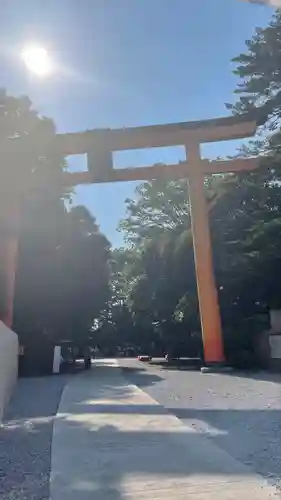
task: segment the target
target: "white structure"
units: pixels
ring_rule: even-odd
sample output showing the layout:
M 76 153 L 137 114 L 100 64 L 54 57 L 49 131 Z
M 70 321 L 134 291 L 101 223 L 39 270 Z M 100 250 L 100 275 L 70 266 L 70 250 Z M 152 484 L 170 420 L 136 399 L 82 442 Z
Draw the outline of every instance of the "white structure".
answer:
M 19 350 L 18 341 L 18 337 L 15 332 L 14 332 L 4 325 L 4 323 L 0 321 L 0 422 L 2 419 L 4 410 L 10 398 L 17 381 L 18 371 L 18 356 Z
M 53 373 L 56 374 L 60 373 L 61 357 L 61 346 L 55 346 L 54 350 L 53 363 Z

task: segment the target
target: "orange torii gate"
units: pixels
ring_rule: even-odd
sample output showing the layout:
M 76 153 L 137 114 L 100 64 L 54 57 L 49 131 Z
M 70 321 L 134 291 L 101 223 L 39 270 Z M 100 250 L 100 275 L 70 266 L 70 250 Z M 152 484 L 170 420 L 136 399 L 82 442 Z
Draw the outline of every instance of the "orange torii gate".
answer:
M 200 121 L 117 129 L 100 129 L 81 133 L 57 134 L 52 144 L 40 143 L 33 144 L 26 139 L 10 139 L 3 147 L 7 154 L 25 154 L 32 149 L 45 150 L 49 148 L 63 155 L 86 154 L 88 159 L 88 170 L 84 172 L 69 173 L 65 172 L 52 179 L 52 183 L 68 186 L 84 184 L 147 180 L 159 178 L 172 179 L 188 178 L 188 190 L 191 214 L 193 240 L 201 324 L 205 359 L 206 363 L 220 363 L 224 361 L 224 354 L 220 314 L 214 275 L 207 203 L 204 190 L 204 176 L 213 174 L 256 169 L 259 163 L 255 158 L 220 161 L 201 160 L 200 143 L 215 142 L 254 136 L 257 122 L 247 115 L 238 117 L 230 117 Z M 18 229 L 20 214 L 20 199 L 23 192 L 50 184 L 50 179 L 38 178 L 34 177 L 32 185 L 27 186 L 15 184 L 8 179 L 0 190 L 0 201 L 1 205 L 0 220 L 1 239 L 0 244 L 0 265 L 5 285 L 5 310 L 0 312 L 2 320 L 10 327 L 12 327 L 15 272 L 16 273 Z M 187 160 L 174 165 L 157 165 L 120 169 L 114 169 L 112 153 L 116 151 L 170 146 L 183 145 L 186 150 Z

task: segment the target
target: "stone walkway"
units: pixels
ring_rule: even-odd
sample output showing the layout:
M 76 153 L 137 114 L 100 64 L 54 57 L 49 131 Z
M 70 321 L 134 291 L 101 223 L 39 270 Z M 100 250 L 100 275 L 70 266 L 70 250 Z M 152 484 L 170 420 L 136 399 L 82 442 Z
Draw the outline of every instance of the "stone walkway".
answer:
M 129 385 L 115 361 L 103 361 L 97 362 L 91 371 L 80 376 L 73 378 L 64 390 L 53 430 L 50 494 L 50 500 L 116 500 L 129 499 L 133 500 L 195 498 L 201 500 L 233 500 L 237 498 L 244 500 L 251 498 L 262 500 L 276 497 L 276 490 L 265 483 L 263 479 L 246 466 L 215 445 L 203 435 L 186 426 L 176 417 L 167 413 L 165 409 L 133 384 Z

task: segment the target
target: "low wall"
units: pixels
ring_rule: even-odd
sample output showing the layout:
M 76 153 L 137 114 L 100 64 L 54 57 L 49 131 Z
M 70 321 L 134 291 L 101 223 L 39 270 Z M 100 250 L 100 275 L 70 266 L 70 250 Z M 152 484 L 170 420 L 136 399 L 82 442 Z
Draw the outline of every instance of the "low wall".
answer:
M 0 422 L 2 418 L 4 410 L 10 398 L 16 383 L 18 374 L 18 337 L 15 332 L 14 332 L 7 327 L 0 321 Z

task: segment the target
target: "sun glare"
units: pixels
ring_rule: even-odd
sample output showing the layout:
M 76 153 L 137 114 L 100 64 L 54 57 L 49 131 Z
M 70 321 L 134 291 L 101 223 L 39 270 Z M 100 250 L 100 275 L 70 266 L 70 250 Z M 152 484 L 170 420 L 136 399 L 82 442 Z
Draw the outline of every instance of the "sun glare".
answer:
M 22 58 L 27 68 L 33 73 L 41 77 L 45 77 L 51 73 L 53 68 L 47 51 L 45 48 L 37 46 L 29 46 L 24 49 L 22 53 Z

